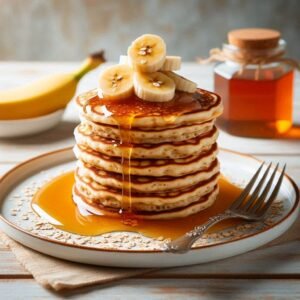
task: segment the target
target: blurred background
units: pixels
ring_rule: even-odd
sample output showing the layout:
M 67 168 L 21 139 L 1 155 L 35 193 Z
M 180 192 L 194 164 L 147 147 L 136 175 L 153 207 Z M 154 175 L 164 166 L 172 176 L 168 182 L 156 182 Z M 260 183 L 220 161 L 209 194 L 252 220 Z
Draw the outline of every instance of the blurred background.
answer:
M 300 1 L 296 0 L 163 0 L 111 0 L 0 0 L 0 30 L 1 34 L 0 51 L 0 60 L 62 61 L 71 61 L 83 59 L 86 54 L 101 48 L 105 48 L 107 59 L 117 61 L 120 53 L 125 53 L 130 42 L 142 33 L 155 33 L 161 35 L 165 40 L 168 46 L 168 53 L 180 55 L 187 61 L 193 61 L 198 56 L 207 56 L 210 48 L 219 47 L 226 39 L 226 33 L 232 29 L 242 27 L 266 27 L 280 30 L 288 45 L 288 55 L 300 59 Z

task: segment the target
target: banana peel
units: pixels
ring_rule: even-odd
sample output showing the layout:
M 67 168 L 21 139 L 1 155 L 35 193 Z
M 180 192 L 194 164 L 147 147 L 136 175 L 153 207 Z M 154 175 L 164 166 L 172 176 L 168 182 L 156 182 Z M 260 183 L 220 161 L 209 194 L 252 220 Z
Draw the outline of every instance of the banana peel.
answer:
M 23 86 L 11 89 L 0 91 L 0 120 L 8 120 L 32 118 L 48 114 L 57 110 L 65 107 L 75 94 L 77 85 L 80 79 L 88 72 L 105 62 L 104 53 L 105 52 L 101 51 L 89 56 L 78 69 L 72 72 L 66 73 L 49 75 L 34 82 Z

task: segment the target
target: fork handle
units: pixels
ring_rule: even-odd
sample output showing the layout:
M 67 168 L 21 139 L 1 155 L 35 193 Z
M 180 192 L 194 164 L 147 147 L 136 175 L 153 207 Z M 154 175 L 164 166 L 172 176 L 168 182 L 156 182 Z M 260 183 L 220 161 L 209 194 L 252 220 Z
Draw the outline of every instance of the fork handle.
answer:
M 197 226 L 193 229 L 176 239 L 170 242 L 166 245 L 166 252 L 177 253 L 184 253 L 190 250 L 195 241 L 199 239 L 209 228 L 223 220 L 236 217 L 231 211 L 227 210 L 224 212 L 216 215 L 209 218 L 207 222 L 200 226 Z

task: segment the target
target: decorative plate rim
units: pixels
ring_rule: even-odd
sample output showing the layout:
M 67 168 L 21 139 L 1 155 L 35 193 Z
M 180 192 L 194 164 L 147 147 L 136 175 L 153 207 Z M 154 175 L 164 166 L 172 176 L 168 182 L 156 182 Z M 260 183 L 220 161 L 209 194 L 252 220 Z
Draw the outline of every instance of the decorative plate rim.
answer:
M 33 238 L 59 245 L 60 246 L 75 248 L 84 250 L 101 252 L 124 253 L 159 254 L 165 254 L 164 250 L 138 250 L 116 249 L 108 249 L 91 247 L 79 245 L 70 244 L 60 241 L 49 239 L 29 232 L 8 220 L 0 213 L 0 221 L 4 222 L 9 226 Z M 295 193 L 296 197 L 293 207 L 289 211 L 287 215 L 279 221 L 273 224 L 269 227 L 263 229 L 259 231 L 248 235 L 243 237 L 239 237 L 232 240 L 222 241 L 216 244 L 202 245 L 195 247 L 193 247 L 190 251 L 200 250 L 201 249 L 224 245 L 248 239 L 272 229 L 282 223 L 290 217 L 295 211 L 299 205 L 300 199 L 300 193 L 298 187 L 294 181 L 289 175 L 285 173 L 284 177 L 291 183 Z M 15 172 L 20 168 L 36 160 L 52 155 L 63 152 L 67 152 L 71 151 L 73 147 L 67 147 L 60 149 L 41 154 L 18 164 L 3 175 L 0 179 L 0 186 L 5 179 Z M 236 151 L 223 148 L 218 148 L 222 151 L 233 154 L 253 159 L 259 162 L 263 161 L 254 156 Z

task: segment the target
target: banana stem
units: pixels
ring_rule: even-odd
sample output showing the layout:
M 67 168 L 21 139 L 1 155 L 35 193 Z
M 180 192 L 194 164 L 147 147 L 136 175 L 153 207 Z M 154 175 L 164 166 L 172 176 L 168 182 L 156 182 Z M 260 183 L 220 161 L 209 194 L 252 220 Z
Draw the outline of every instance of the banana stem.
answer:
M 105 62 L 106 61 L 104 57 L 104 51 L 102 50 L 100 51 L 92 54 L 87 58 L 85 59 L 83 63 L 75 74 L 74 78 L 78 81 L 88 72 L 99 66 L 101 64 Z

